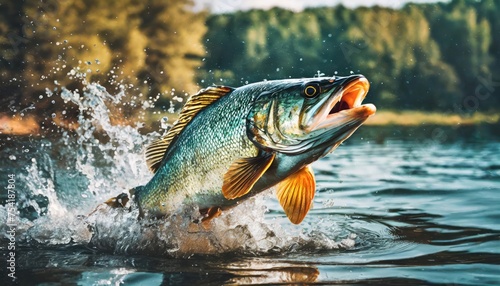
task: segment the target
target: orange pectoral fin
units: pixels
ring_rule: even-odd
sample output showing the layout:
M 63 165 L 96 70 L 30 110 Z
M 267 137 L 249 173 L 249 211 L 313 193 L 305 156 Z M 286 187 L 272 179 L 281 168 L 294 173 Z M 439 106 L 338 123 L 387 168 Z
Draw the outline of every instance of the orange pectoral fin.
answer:
M 257 181 L 265 172 L 269 168 L 275 157 L 275 153 L 263 153 L 259 156 L 250 158 L 243 158 L 233 162 L 229 169 L 224 175 L 223 180 L 222 193 L 226 199 L 235 199 L 245 195 L 249 192 Z
M 279 183 L 277 187 L 277 196 L 281 205 L 290 221 L 295 224 L 300 224 L 310 209 L 315 193 L 315 179 L 311 166 L 306 166 Z

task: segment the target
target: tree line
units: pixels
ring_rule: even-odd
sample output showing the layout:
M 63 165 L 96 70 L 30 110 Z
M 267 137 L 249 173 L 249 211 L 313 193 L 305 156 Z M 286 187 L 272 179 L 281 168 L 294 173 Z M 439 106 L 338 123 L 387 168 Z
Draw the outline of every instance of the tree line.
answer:
M 467 113 L 500 109 L 500 2 L 492 0 L 455 0 L 443 3 L 409 4 L 398 10 L 379 7 L 349 9 L 343 6 L 311 8 L 298 12 L 280 9 L 240 11 L 228 14 L 213 14 L 193 11 L 192 2 L 180 0 L 135 0 L 113 1 L 81 0 L 25 0 L 0 3 L 0 113 L 16 114 L 22 110 L 39 114 L 42 119 L 59 110 L 64 103 L 60 98 L 47 95 L 46 88 L 57 93 L 64 87 L 71 90 L 83 90 L 86 82 L 99 82 L 112 94 L 125 90 L 127 103 L 158 98 L 157 107 L 168 110 L 174 96 L 194 92 L 199 88 L 214 84 L 237 86 L 266 79 L 342 75 L 362 72 L 371 82 L 370 100 L 380 108 L 398 110 L 405 109 Z M 141 104 L 129 104 L 120 109 L 119 116 L 132 116 Z M 75 109 L 65 116 L 75 116 L 79 111 Z
M 371 83 L 370 101 L 385 109 L 410 109 L 469 113 L 478 110 L 498 110 L 500 106 L 500 2 L 492 0 L 479 1 L 455 0 L 449 3 L 410 4 L 399 10 L 378 7 L 350 9 L 341 6 L 324 8 L 313 8 L 297 13 L 277 8 L 267 11 L 257 10 L 209 16 L 207 22 L 208 31 L 205 37 L 208 54 L 201 77 L 206 82 L 221 82 L 234 85 L 266 79 L 313 76 L 319 73 L 327 75 L 361 73 L 368 77 Z

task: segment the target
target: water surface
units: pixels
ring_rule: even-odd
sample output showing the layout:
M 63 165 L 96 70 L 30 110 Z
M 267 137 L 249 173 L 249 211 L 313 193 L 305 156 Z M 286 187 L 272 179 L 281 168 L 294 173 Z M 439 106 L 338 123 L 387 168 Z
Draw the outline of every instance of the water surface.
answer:
M 0 177 L 6 185 L 9 173 L 16 175 L 16 275 L 20 284 L 52 284 L 107 285 L 111 284 L 142 285 L 207 285 L 265 283 L 373 284 L 377 285 L 426 284 L 494 285 L 500 282 L 500 142 L 491 131 L 497 127 L 472 127 L 458 128 L 425 126 L 417 128 L 377 127 L 365 126 L 332 154 L 314 164 L 318 188 L 313 208 L 300 226 L 291 225 L 271 192 L 225 213 L 209 230 L 191 228 L 188 219 L 166 222 L 137 223 L 136 214 L 125 212 L 88 215 L 98 204 L 111 196 L 147 181 L 151 176 L 144 163 L 142 146 L 158 134 L 142 135 L 133 128 L 107 126 L 102 137 L 80 131 L 44 138 L 1 136 Z M 0 215 L 5 222 L 8 214 L 6 193 L 2 187 Z M 1 250 L 5 258 L 7 251 L 8 226 L 3 224 Z M 2 280 L 7 281 L 7 273 L 2 266 Z

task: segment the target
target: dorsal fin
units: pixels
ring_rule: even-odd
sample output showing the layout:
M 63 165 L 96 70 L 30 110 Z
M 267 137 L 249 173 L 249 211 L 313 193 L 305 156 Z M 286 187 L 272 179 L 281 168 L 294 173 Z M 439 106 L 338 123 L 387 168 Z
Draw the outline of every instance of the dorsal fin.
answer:
M 145 152 L 147 165 L 152 172 L 156 172 L 159 167 L 164 155 L 173 139 L 177 137 L 189 122 L 203 109 L 227 94 L 233 91 L 233 88 L 222 86 L 214 86 L 201 90 L 187 101 L 180 113 L 178 119 L 164 136 L 154 141 L 147 147 Z

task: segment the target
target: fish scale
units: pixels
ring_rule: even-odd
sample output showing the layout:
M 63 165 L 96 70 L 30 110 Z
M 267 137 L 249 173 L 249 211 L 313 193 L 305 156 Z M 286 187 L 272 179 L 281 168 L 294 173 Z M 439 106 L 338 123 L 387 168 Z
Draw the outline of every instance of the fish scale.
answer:
M 310 164 L 329 153 L 352 134 L 367 118 L 375 113 L 375 108 L 372 104 L 360 105 L 368 90 L 369 82 L 362 75 L 353 75 L 348 77 L 292 79 L 260 82 L 234 89 L 220 86 L 204 89 L 189 99 L 180 114 L 179 119 L 165 136 L 152 143 L 146 152 L 148 166 L 156 173 L 146 185 L 137 187 L 131 191 L 143 216 L 168 216 L 190 205 L 206 211 L 204 219 L 211 219 L 219 214 L 221 210 L 236 206 L 238 202 L 244 200 L 276 185 L 279 200 L 286 214 L 292 223 L 300 223 L 311 207 L 315 191 L 315 178 Z
M 251 96 L 244 96 L 244 90 L 224 97 L 198 114 L 183 131 L 172 148 L 168 152 L 155 176 L 145 187 L 151 191 L 148 195 L 140 198 L 141 208 L 152 209 L 159 207 L 158 202 L 163 202 L 160 212 L 165 213 L 173 213 L 181 204 L 198 203 L 200 208 L 211 207 L 210 201 L 218 201 L 219 205 L 232 204 L 221 194 L 222 178 L 221 174 L 225 173 L 233 161 L 242 157 L 252 157 L 257 155 L 258 150 L 250 141 L 246 135 L 245 121 L 246 117 L 245 106 L 248 111 Z

